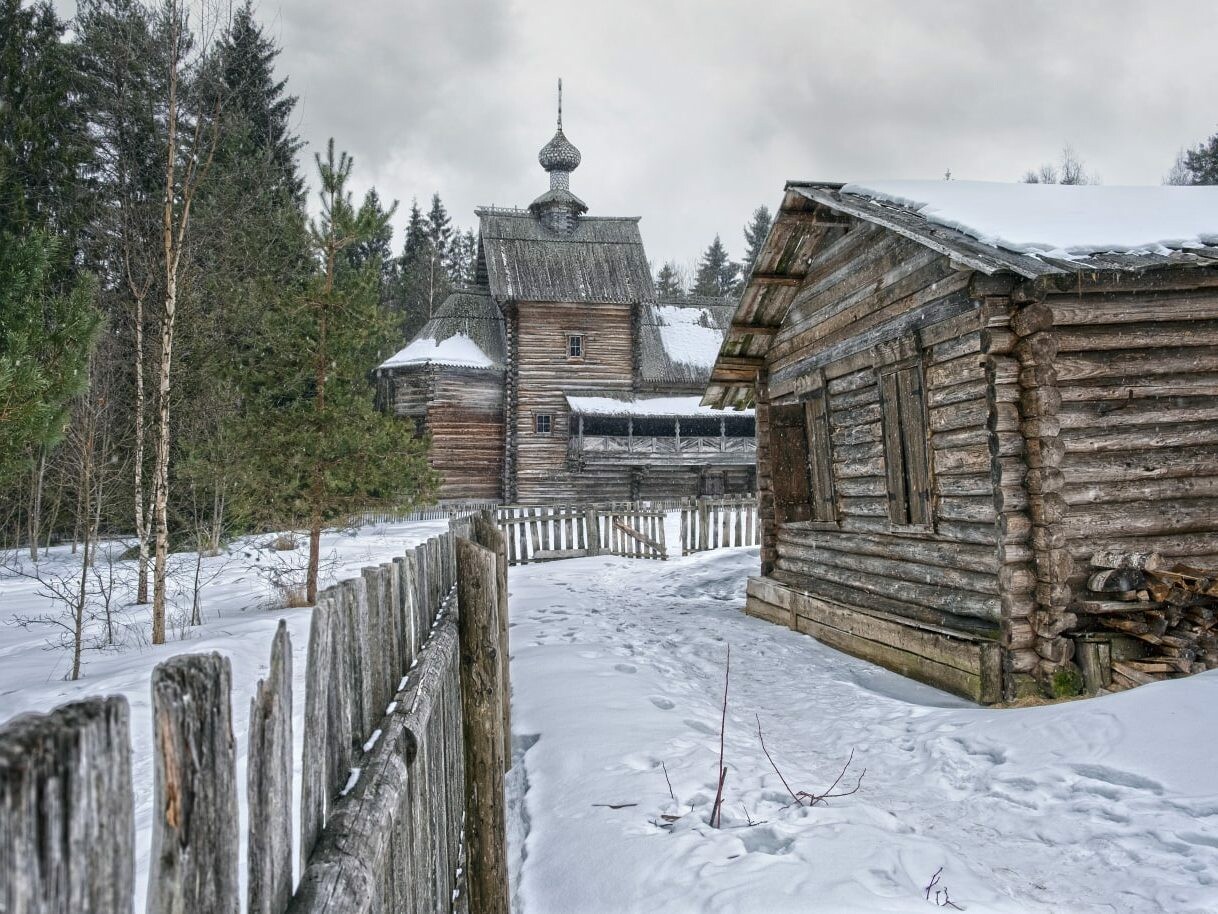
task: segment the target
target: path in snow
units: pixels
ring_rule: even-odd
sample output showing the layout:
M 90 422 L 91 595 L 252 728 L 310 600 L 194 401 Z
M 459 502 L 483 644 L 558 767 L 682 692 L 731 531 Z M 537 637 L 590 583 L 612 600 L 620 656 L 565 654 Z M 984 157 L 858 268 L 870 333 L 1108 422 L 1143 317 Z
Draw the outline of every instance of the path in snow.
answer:
M 1218 911 L 1218 787 L 1213 760 L 1218 739 L 1218 672 L 1102 698 L 1022 710 L 985 710 L 825 647 L 810 638 L 742 615 L 744 580 L 756 568 L 757 550 L 728 550 L 660 563 L 612 558 L 582 559 L 511 569 L 513 720 L 517 765 L 510 778 L 511 860 L 517 914 L 591 914 L 595 912 L 915 912 L 936 907 L 922 892 L 937 869 L 952 901 L 971 912 L 1172 913 Z M 767 746 L 794 790 L 824 790 L 854 749 L 856 770 L 868 769 L 859 793 L 814 809 L 795 808 L 758 745 L 755 714 L 760 715 Z M 720 832 L 706 826 L 714 795 L 725 653 L 732 646 L 731 692 L 726 737 L 726 803 Z M 655 825 L 661 814 L 685 814 L 669 831 Z M 670 800 L 661 764 L 666 765 L 680 808 Z M 616 810 L 594 804 L 638 804 Z

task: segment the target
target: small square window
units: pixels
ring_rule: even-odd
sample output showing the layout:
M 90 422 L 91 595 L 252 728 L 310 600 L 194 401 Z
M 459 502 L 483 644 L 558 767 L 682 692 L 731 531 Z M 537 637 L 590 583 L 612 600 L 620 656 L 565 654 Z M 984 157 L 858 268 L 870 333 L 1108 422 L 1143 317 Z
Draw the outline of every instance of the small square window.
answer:
M 568 336 L 568 358 L 582 358 L 584 355 L 584 340 L 582 335 L 575 335 L 573 334 Z
M 550 435 L 552 431 L 552 416 L 549 414 L 534 414 L 534 430 L 536 434 L 543 435 Z

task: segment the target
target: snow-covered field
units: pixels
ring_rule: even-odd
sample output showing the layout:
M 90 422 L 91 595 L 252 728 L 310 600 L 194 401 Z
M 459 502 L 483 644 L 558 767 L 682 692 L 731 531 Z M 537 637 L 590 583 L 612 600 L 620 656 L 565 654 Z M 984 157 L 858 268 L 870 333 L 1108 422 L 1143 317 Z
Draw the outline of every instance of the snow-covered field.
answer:
M 274 537 L 264 536 L 237 542 L 222 555 L 203 559 L 202 626 L 190 627 L 180 624 L 191 603 L 194 554 L 172 556 L 174 605 L 167 614 L 179 621 L 169 626 L 169 643 L 155 647 L 147 643 L 150 608 L 129 606 L 133 594 L 124 586 L 115 601 L 123 647 L 85 652 L 82 678 L 72 683 L 63 679 L 71 664 L 66 651 L 46 649 L 51 630 L 45 626 L 21 627 L 13 623 L 20 617 L 55 612 L 36 581 L 16 573 L 12 554 L 5 557 L 7 568 L 0 568 L 0 722 L 25 711 L 46 711 L 61 703 L 93 695 L 125 695 L 131 708 L 136 837 L 136 910 L 143 910 L 151 836 L 152 782 L 150 675 L 155 664 L 180 653 L 217 651 L 231 659 L 233 724 L 237 747 L 242 835 L 246 826 L 245 759 L 250 702 L 258 680 L 268 669 L 271 640 L 279 619 L 287 619 L 293 646 L 295 760 L 299 766 L 303 727 L 305 664 L 311 609 L 268 609 L 276 595 L 268 580 L 268 567 L 303 563 L 307 557 L 307 539 L 293 552 L 274 552 L 262 547 Z M 326 533 L 322 543 L 323 585 L 358 574 L 361 567 L 386 561 L 447 528 L 447 520 L 369 526 L 353 533 Z M 68 547 L 55 547 L 38 566 L 42 577 L 79 572 L 79 557 L 71 555 Z M 130 576 L 134 562 L 115 563 L 118 573 Z M 29 575 L 35 571 L 27 559 L 17 567 Z M 298 811 L 299 773 L 297 769 L 294 812 Z M 100 558 L 96 566 L 106 573 L 111 565 Z
M 744 580 L 757 566 L 752 549 L 719 551 L 660 563 L 611 558 L 579 559 L 511 570 L 513 698 L 516 766 L 511 778 L 511 865 L 517 914 L 591 914 L 595 912 L 920 912 L 937 906 L 931 879 L 967 912 L 1139 912 L 1218 912 L 1218 672 L 1087 701 L 1015 710 L 985 710 L 834 651 L 812 639 L 742 615 Z M 838 789 L 851 787 L 866 768 L 860 791 L 815 808 L 795 808 L 756 738 L 758 715 L 770 753 L 794 790 L 825 791 L 854 750 L 854 763 Z M 715 791 L 725 653 L 730 644 L 732 668 L 725 751 L 727 774 L 722 831 L 707 826 Z M 663 765 L 679 803 L 670 798 Z M 662 815 L 680 816 L 668 829 Z

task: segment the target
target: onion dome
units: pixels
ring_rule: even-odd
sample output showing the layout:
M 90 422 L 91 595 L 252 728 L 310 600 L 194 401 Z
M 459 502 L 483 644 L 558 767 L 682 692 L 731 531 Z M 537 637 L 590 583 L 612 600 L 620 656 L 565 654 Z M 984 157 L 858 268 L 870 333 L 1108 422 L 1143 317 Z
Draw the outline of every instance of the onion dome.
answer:
M 546 172 L 563 171 L 570 172 L 579 166 L 581 159 L 581 153 L 566 137 L 560 124 L 554 136 L 539 152 L 538 159 L 541 166 Z

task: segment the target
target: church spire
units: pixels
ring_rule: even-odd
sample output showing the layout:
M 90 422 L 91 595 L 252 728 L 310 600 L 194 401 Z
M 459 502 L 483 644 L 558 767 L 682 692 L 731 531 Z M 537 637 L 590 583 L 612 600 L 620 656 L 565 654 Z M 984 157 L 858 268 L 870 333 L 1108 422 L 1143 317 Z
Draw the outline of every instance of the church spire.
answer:
M 550 178 L 550 190 L 539 197 L 530 205 L 530 210 L 554 231 L 565 234 L 573 228 L 575 218 L 588 210 L 587 206 L 570 192 L 570 175 L 581 163 L 581 152 L 564 135 L 562 123 L 562 81 L 560 77 L 558 85 L 557 128 L 553 137 L 539 152 L 538 161 Z

